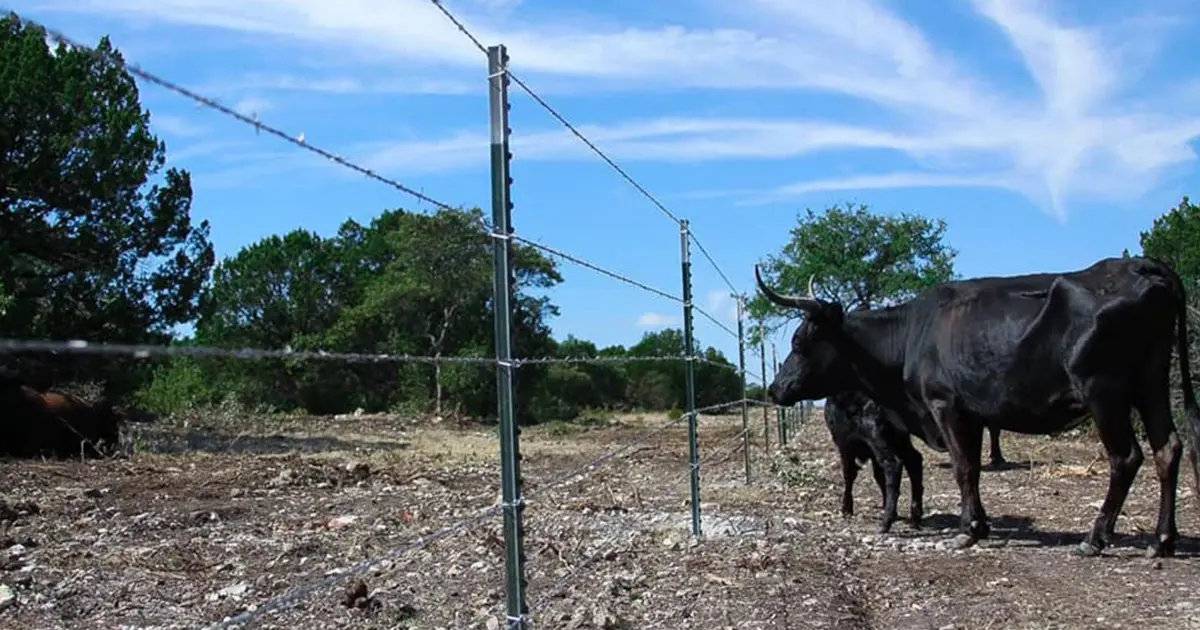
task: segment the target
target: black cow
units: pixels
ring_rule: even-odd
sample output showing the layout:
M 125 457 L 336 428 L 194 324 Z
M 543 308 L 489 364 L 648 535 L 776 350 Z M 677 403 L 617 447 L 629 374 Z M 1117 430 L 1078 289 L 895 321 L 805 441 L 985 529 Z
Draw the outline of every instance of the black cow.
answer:
M 120 427 L 124 420 L 123 415 L 107 403 L 89 403 L 75 396 L 59 392 L 40 392 L 8 374 L 0 373 L 0 454 L 21 458 L 47 455 L 61 457 L 78 457 L 81 453 L 90 457 L 103 457 L 107 450 L 119 445 Z
M 988 425 L 1025 434 L 1055 434 L 1081 423 L 1090 412 L 1110 461 L 1110 481 L 1104 502 L 1078 554 L 1094 557 L 1107 545 L 1131 485 L 1145 458 L 1132 430 L 1131 408 L 1137 408 L 1153 451 L 1160 488 L 1159 516 L 1151 556 L 1173 556 L 1178 536 L 1175 513 L 1181 443 L 1172 420 L 1168 377 L 1173 341 L 1178 354 L 1193 476 L 1200 482 L 1195 435 L 1200 435 L 1200 412 L 1191 383 L 1185 315 L 1186 291 L 1177 274 L 1166 264 L 1146 257 L 1107 258 L 1081 270 L 1064 273 L 982 278 L 945 283 L 926 290 L 909 301 L 888 308 L 845 313 L 840 304 L 812 297 L 784 296 L 768 288 L 755 268 L 758 287 L 773 303 L 801 310 L 807 317 L 793 336 L 790 352 L 767 391 L 776 404 L 787 405 L 844 391 L 860 391 L 894 411 L 905 425 L 925 442 L 948 449 L 962 498 L 960 547 L 968 546 L 989 535 L 990 527 L 978 492 L 983 428 Z
M 870 461 L 874 477 L 883 498 L 883 513 L 876 532 L 886 533 L 897 518 L 897 507 L 901 482 L 901 467 L 908 472 L 911 490 L 910 521 L 914 528 L 919 527 L 922 519 L 923 479 L 923 457 L 912 444 L 910 434 L 886 418 L 887 410 L 860 392 L 840 392 L 827 397 L 824 409 L 825 422 L 838 452 L 844 481 L 841 511 L 845 517 L 853 516 L 853 486 L 862 462 Z

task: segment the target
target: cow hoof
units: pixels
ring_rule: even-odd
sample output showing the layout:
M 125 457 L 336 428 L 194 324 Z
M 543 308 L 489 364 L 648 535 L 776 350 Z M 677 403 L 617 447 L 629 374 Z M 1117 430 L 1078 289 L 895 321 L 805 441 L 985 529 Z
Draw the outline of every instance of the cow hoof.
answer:
M 921 529 L 923 519 L 921 515 L 912 515 L 909 520 L 910 526 L 912 529 L 917 530 Z
M 888 522 L 889 523 L 882 523 L 878 525 L 875 532 L 877 535 L 881 535 L 889 533 L 892 523 Z
M 970 534 L 959 534 L 952 540 L 952 548 L 956 550 L 965 549 L 971 547 L 977 543 L 979 539 L 977 537 Z
M 1173 557 L 1175 554 L 1175 544 L 1173 540 L 1168 540 L 1164 541 L 1160 540 L 1157 544 L 1151 544 L 1147 549 L 1145 553 L 1146 557 L 1151 558 L 1162 558 Z
M 1082 541 L 1074 550 L 1074 554 L 1079 557 L 1097 557 L 1101 555 L 1102 548 L 1088 541 Z

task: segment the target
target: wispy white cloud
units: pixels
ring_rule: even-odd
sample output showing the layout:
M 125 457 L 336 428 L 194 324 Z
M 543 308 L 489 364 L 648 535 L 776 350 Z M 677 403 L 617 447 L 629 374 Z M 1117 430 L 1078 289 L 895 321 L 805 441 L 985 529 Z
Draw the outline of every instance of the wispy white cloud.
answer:
M 483 93 L 487 90 L 484 82 L 478 80 L 473 82 L 441 78 L 427 78 L 408 76 L 402 79 L 383 80 L 348 76 L 321 76 L 317 77 L 283 74 L 264 74 L 252 73 L 232 80 L 226 80 L 196 87 L 202 93 L 233 93 L 249 91 L 256 92 L 276 91 L 283 92 L 310 92 L 337 95 L 376 94 L 441 95 L 457 95 Z
M 578 125 L 581 132 L 615 159 L 650 161 L 685 162 L 748 159 L 784 159 L 822 150 L 845 149 L 890 149 L 900 151 L 933 150 L 938 140 L 836 124 L 819 124 L 801 121 L 704 118 L 665 118 L 655 120 L 631 121 L 615 125 Z M 486 166 L 489 138 L 483 131 L 458 133 L 442 139 L 372 143 L 351 150 L 376 170 L 399 172 L 442 171 Z M 568 131 L 548 130 L 525 133 L 515 130 L 511 141 L 514 153 L 524 160 L 594 159 L 594 155 Z
M 1021 183 L 1002 173 L 973 176 L 960 176 L 951 174 L 912 172 L 895 172 L 879 175 L 866 175 L 805 181 L 781 186 L 764 192 L 742 191 L 733 205 L 760 205 L 788 200 L 816 192 L 919 188 L 944 188 L 957 187 L 980 188 L 998 188 L 1022 192 Z
M 490 11 L 498 13 L 505 13 L 510 12 L 522 4 L 523 0 L 470 0 L 475 4 L 479 5 Z
M 681 325 L 678 317 L 654 312 L 648 312 L 643 314 L 637 319 L 636 326 L 647 328 L 661 328 Z
M 1157 90 L 1142 83 L 1157 54 L 1156 34 L 1179 20 L 1140 16 L 1118 24 L 1066 24 L 1046 0 L 972 0 L 969 7 L 1007 39 L 1032 80 L 1030 92 L 980 73 L 980 62 L 938 46 L 928 34 L 879 2 L 856 0 L 822 4 L 790 0 L 692 1 L 692 22 L 713 27 L 642 27 L 577 10 L 553 18 L 531 6 L 498 0 L 449 3 L 484 42 L 505 42 L 518 72 L 582 90 L 652 90 L 673 89 L 811 91 L 852 97 L 883 110 L 875 129 L 833 120 L 730 120 L 687 116 L 586 127 L 585 132 L 610 154 L 621 159 L 669 161 L 786 159 L 821 151 L 886 150 L 910 157 L 919 169 L 785 184 L 760 196 L 777 199 L 823 190 L 945 186 L 999 186 L 1018 191 L 1063 218 L 1073 198 L 1131 199 L 1157 186 L 1174 168 L 1197 160 L 1190 142 L 1200 136 L 1200 109 L 1179 106 L 1181 89 Z M 450 92 L 478 85 L 482 56 L 427 0 L 348 0 L 336 4 L 321 0 L 70 0 L 59 0 L 53 10 L 134 16 L 141 19 L 252 34 L 269 43 L 304 43 L 350 65 L 375 64 L 341 78 L 274 77 L 275 89 L 352 93 L 377 91 Z M 483 166 L 483 132 L 463 131 L 438 137 L 355 147 L 376 168 L 400 174 Z M 573 138 L 556 131 L 520 133 L 513 140 L 522 159 L 574 159 L 587 153 Z M 383 67 L 402 74 L 396 81 L 368 80 Z M 428 83 L 431 71 L 444 83 Z M 406 84 L 406 75 L 423 76 Z

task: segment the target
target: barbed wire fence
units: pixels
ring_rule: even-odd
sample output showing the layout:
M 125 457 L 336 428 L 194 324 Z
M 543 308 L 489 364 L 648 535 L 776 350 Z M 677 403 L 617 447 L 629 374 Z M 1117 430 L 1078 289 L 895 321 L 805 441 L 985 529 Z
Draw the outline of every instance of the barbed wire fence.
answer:
M 696 235 L 689 221 L 673 212 L 510 70 L 505 45 L 486 46 L 439 0 L 429 0 L 486 56 L 491 136 L 491 221 L 476 226 L 492 243 L 495 354 L 489 357 L 333 352 L 310 350 L 141 345 L 67 340 L 0 339 L 0 353 L 41 353 L 115 355 L 146 359 L 154 357 L 220 357 L 243 360 L 281 359 L 369 364 L 456 364 L 492 367 L 496 370 L 501 472 L 499 501 L 471 516 L 316 581 L 299 585 L 279 596 L 216 623 L 209 628 L 247 627 L 265 616 L 289 608 L 324 589 L 357 577 L 389 560 L 453 536 L 498 515 L 502 515 L 505 563 L 505 624 L 512 629 L 527 629 L 534 613 L 576 576 L 584 565 L 575 567 L 530 606 L 527 597 L 523 516 L 529 497 L 577 481 L 649 440 L 683 424 L 687 425 L 689 501 L 692 536 L 703 537 L 701 506 L 701 463 L 716 464 L 742 453 L 746 485 L 752 482 L 750 407 L 763 408 L 763 451 L 769 451 L 772 429 L 769 413 L 775 408 L 777 441 L 784 446 L 802 414 L 770 404 L 765 394 L 768 372 L 765 335 L 758 334 L 758 348 L 748 348 L 746 299 Z M 679 294 L 666 291 L 548 245 L 519 235 L 513 228 L 509 110 L 509 86 L 517 85 L 678 227 L 681 270 Z M 682 414 L 572 471 L 527 491 L 521 471 L 520 432 L 516 417 L 514 377 L 522 365 L 649 362 L 683 362 L 685 406 Z M 683 315 L 683 353 L 675 356 L 645 356 L 521 357 L 511 344 L 515 278 L 512 266 L 512 243 L 518 243 L 677 304 Z M 162 88 L 283 141 L 442 210 L 459 208 L 305 140 L 303 134 L 292 134 L 266 123 L 256 115 L 247 115 L 126 61 L 123 67 L 139 79 Z M 692 247 L 726 284 L 737 307 L 737 330 L 693 302 Z M 734 371 L 740 378 L 742 395 L 738 399 L 698 408 L 695 371 L 699 364 Z M 700 356 L 693 334 L 696 314 L 739 342 L 737 366 Z M 701 457 L 699 422 L 701 414 L 740 409 L 741 431 Z M 62 33 L 21 16 L 22 23 L 44 30 L 50 39 L 77 50 L 91 50 Z M 747 377 L 755 376 L 764 389 L 762 399 L 749 399 Z M 746 365 L 748 349 L 760 358 L 760 373 L 749 370 Z

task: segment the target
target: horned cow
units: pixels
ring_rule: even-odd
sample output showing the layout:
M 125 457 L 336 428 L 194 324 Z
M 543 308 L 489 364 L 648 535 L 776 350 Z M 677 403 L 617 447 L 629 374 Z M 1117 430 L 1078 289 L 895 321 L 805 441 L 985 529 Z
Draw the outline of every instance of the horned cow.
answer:
M 979 492 L 982 433 L 986 426 L 1027 434 L 1057 434 L 1084 421 L 1090 412 L 1110 462 L 1108 491 L 1091 529 L 1075 553 L 1095 557 L 1107 546 L 1132 483 L 1145 458 L 1132 430 L 1131 409 L 1139 410 L 1155 460 L 1160 487 L 1159 514 L 1150 556 L 1173 556 L 1177 542 L 1176 497 L 1182 443 L 1172 422 L 1168 378 L 1173 343 L 1178 354 L 1187 429 L 1193 437 L 1200 435 L 1200 412 L 1191 383 L 1185 311 L 1187 295 L 1178 275 L 1165 263 L 1145 257 L 1107 258 L 1077 271 L 960 280 L 937 285 L 896 306 L 847 313 L 840 304 L 815 298 L 811 282 L 808 296 L 783 296 L 765 285 L 756 265 L 757 286 L 772 303 L 802 311 L 806 319 L 793 335 L 790 350 L 767 393 L 780 406 L 827 397 L 840 392 L 860 392 L 896 412 L 896 421 L 935 448 L 948 451 L 961 497 L 962 511 L 958 547 L 968 547 L 991 533 Z M 1196 439 L 1191 439 L 1192 473 L 1200 483 Z

